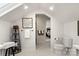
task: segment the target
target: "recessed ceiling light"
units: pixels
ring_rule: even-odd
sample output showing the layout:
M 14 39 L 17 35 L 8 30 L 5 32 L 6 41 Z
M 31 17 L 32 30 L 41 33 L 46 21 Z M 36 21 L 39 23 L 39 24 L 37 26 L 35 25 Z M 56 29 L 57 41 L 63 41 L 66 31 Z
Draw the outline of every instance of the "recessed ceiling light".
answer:
M 50 6 L 49 9 L 52 11 L 54 8 L 54 6 Z
M 24 9 L 28 9 L 28 6 L 26 5 L 25 4 Z

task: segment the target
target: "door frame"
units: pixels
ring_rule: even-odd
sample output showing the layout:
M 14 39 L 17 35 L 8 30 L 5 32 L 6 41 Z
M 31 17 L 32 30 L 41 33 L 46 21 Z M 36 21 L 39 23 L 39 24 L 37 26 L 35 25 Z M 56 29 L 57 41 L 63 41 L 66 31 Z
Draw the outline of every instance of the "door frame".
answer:
M 46 13 L 44 12 L 39 12 L 35 13 L 35 45 L 37 50 L 37 20 L 36 15 L 39 14 L 44 14 L 50 18 L 50 22 L 52 25 L 51 20 L 52 22 L 52 17 Z M 52 48 L 52 41 L 51 43 L 52 39 L 52 34 L 51 36 L 52 32 L 52 26 L 50 24 L 51 29 L 50 34 L 51 35 L 50 42 L 50 48 Z

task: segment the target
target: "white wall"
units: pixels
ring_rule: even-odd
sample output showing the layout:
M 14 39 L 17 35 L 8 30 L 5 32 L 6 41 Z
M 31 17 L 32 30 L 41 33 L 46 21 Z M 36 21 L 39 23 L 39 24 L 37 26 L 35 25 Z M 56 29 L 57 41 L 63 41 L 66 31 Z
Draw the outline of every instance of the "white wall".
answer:
M 3 43 L 10 40 L 10 33 L 11 27 L 11 23 L 4 21 L 0 20 L 0 43 Z
M 50 19 L 49 19 L 47 20 L 46 21 L 46 28 L 51 27 Z
M 11 32 L 10 34 L 11 28 L 11 23 L 6 21 L 0 20 L 0 44 L 10 41 L 10 37 L 11 35 L 10 36 Z M 4 54 L 4 50 L 2 51 L 3 53 L 1 53 L 1 49 L 0 51 L 0 55 L 3 55 Z
M 64 24 L 64 35 L 69 37 L 73 39 L 73 43 L 75 44 L 79 44 L 79 37 L 77 31 L 77 21 L 72 21 L 74 22 L 71 22 Z
M 51 23 L 51 47 L 53 48 L 55 43 L 56 43 L 55 37 L 57 39 L 59 38 L 57 37 L 62 37 L 64 33 L 64 27 L 63 23 L 59 22 L 58 19 L 52 18 Z
M 31 35 L 29 39 L 25 38 L 24 35 L 25 37 L 24 33 L 24 29 L 22 27 L 22 19 L 20 19 L 13 24 L 15 25 L 19 25 L 20 29 L 20 35 L 21 41 L 22 51 L 29 50 L 35 50 L 36 46 L 35 47 L 36 42 L 35 44 L 35 37 L 36 39 L 35 34 L 35 17 L 34 13 L 29 14 L 24 16 L 26 18 L 33 18 L 33 28 L 29 29 L 31 31 Z M 22 30 L 22 31 L 21 32 L 21 30 Z

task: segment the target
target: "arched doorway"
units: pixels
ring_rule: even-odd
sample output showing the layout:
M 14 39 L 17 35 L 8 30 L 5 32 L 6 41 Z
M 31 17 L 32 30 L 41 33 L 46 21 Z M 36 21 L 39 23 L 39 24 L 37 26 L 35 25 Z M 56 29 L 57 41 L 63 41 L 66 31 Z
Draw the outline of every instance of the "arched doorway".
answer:
M 35 15 L 36 17 L 36 48 L 50 48 L 51 46 L 51 32 L 50 34 L 51 30 L 51 18 L 49 17 L 45 14 L 37 14 Z

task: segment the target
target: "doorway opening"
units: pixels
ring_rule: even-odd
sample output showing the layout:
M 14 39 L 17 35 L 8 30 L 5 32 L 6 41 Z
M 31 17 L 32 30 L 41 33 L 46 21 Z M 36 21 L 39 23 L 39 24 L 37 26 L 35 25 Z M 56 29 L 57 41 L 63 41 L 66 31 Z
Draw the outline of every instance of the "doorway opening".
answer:
M 51 39 L 51 32 L 50 34 L 51 30 L 51 23 L 50 19 L 51 21 L 50 17 L 46 16 L 48 15 L 42 14 L 36 14 L 36 46 L 37 50 L 39 48 L 50 48 L 51 42 L 50 43 Z

